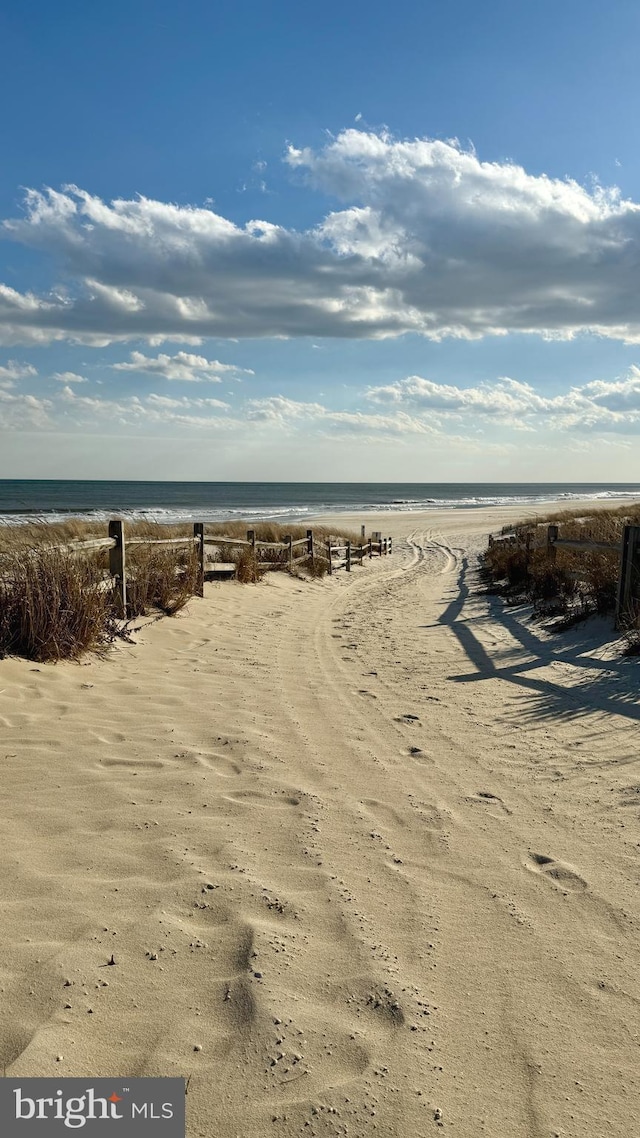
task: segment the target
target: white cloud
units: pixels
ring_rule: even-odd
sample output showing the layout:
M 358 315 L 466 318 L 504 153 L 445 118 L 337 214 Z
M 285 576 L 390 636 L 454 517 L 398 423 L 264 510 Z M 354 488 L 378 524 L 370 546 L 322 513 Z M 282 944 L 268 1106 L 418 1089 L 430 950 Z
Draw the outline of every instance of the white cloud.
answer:
M 516 331 L 568 338 L 583 330 L 640 343 L 640 204 L 620 198 L 619 191 L 531 174 L 513 163 L 484 162 L 454 141 L 398 140 L 387 134 L 352 128 L 331 139 L 321 151 L 289 148 L 287 164 L 345 204 L 303 234 L 259 219 L 239 226 L 207 208 L 184 207 L 142 198 L 106 202 L 75 187 L 27 193 L 25 217 L 5 222 L 5 236 L 50 254 L 74 287 L 42 298 L 0 285 L 0 334 L 4 343 L 37 342 L 63 338 L 96 345 L 141 337 L 157 344 L 166 338 L 194 343 L 203 337 L 311 336 L 377 338 L 413 331 L 435 339 L 445 336 L 472 337 Z
M 69 371 L 61 373 L 54 373 L 52 377 L 53 379 L 66 385 L 71 384 L 87 383 L 88 381 L 86 378 L 76 373 Z
M 612 381 L 594 381 L 553 396 L 542 396 L 528 385 L 505 376 L 494 382 L 466 388 L 450 384 L 442 384 L 414 375 L 390 385 L 372 388 L 365 394 L 370 402 L 408 409 L 414 412 L 436 414 L 442 420 L 450 419 L 479 421 L 493 419 L 496 424 L 520 430 L 545 429 L 630 434 L 640 433 L 640 368 L 633 366 L 626 377 Z
M 171 381 L 203 382 L 201 381 L 220 382 L 224 379 L 235 378 L 240 374 L 254 375 L 250 369 L 243 369 L 201 356 L 180 351 L 176 355 L 160 354 L 154 358 L 146 356 L 138 351 L 132 351 L 129 362 L 111 365 L 114 370 L 146 373 L 158 375 Z
M 418 417 L 413 417 L 404 411 L 399 411 L 391 415 L 372 414 L 360 411 L 335 411 L 315 402 L 295 401 L 280 395 L 262 399 L 250 400 L 246 403 L 248 421 L 263 422 L 291 430 L 293 426 L 304 423 L 307 430 L 312 426 L 319 427 L 325 430 L 336 429 L 360 434 L 364 431 L 375 434 L 399 436 L 409 434 L 436 435 L 436 431 L 433 426 Z
M 31 394 L 13 394 L 6 390 L 0 388 L 0 430 L 48 429 L 54 425 L 50 417 L 52 402 L 46 399 L 39 399 Z
M 322 417 L 326 414 L 326 410 L 321 404 L 293 400 L 279 395 L 259 399 L 248 400 L 246 405 L 247 409 L 247 418 L 251 421 L 270 422 L 284 424 L 294 419 L 311 419 Z
M 6 365 L 0 365 L 0 388 L 8 389 L 14 387 L 16 381 L 29 377 L 36 377 L 37 371 L 33 366 L 19 363 L 13 360 L 9 360 Z
M 627 375 L 610 380 L 594 380 L 550 396 L 535 390 L 530 384 L 508 377 L 468 386 L 439 382 L 416 375 L 366 391 L 360 406 L 330 407 L 319 401 L 296 400 L 281 394 L 249 399 L 233 410 L 229 401 L 190 394 L 168 395 L 161 392 L 117 395 L 83 394 L 82 377 L 72 372 L 56 373 L 58 391 L 47 400 L 27 392 L 16 394 L 0 385 L 0 429 L 78 429 L 84 432 L 103 429 L 116 434 L 123 428 L 134 435 L 159 434 L 175 429 L 178 436 L 193 433 L 234 438 L 239 446 L 257 438 L 275 441 L 284 435 L 312 448 L 323 441 L 350 437 L 354 442 L 409 444 L 445 454 L 450 446 L 468 454 L 507 456 L 525 447 L 529 454 L 553 448 L 549 434 L 563 432 L 563 446 L 576 445 L 581 452 L 598 440 L 613 447 L 630 447 L 640 433 L 640 367 L 632 366 Z M 12 364 L 15 374 L 33 374 L 27 365 Z
M 184 397 L 180 399 L 175 399 L 157 394 L 152 393 L 146 397 L 146 404 L 156 407 L 177 408 L 213 408 L 223 410 L 229 409 L 230 405 L 222 400 L 210 398 L 201 398 L 191 399 Z
M 184 397 L 176 399 L 152 393 L 142 398 L 136 395 L 115 399 L 79 395 L 71 385 L 65 385 L 58 397 L 57 404 L 62 413 L 63 418 L 70 419 L 75 426 L 84 428 L 96 426 L 101 420 L 107 419 L 121 427 L 132 427 L 140 430 L 156 426 L 170 426 L 227 431 L 245 425 L 240 421 L 222 417 L 214 412 L 226 412 L 230 405 L 218 399 Z

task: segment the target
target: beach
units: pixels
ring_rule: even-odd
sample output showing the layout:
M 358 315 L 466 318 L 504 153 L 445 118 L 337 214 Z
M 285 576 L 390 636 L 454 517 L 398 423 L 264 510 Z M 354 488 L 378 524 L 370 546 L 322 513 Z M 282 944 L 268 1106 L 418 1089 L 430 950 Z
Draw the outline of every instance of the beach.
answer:
M 174 619 L 140 620 L 130 643 L 118 643 L 106 656 L 50 666 L 17 659 L 0 660 L 1 800 L 0 1060 L 8 1076 L 172 1075 L 186 1078 L 188 1138 L 337 1135 L 421 1138 L 441 1130 L 465 1138 L 545 1138 L 635 1134 L 640 1116 L 640 903 L 638 899 L 640 812 L 638 664 L 620 657 L 610 620 L 595 620 L 556 637 L 482 590 L 475 563 L 489 532 L 536 511 L 502 507 L 338 516 L 336 523 L 393 535 L 393 554 L 317 581 L 273 573 L 256 585 L 211 584 Z

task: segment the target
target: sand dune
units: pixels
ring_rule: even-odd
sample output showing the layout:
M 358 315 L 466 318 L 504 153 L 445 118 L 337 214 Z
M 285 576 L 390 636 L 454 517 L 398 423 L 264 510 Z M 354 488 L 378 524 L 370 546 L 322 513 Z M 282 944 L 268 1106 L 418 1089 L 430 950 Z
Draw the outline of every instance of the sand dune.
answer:
M 478 591 L 474 557 L 488 531 L 510 515 L 506 509 L 365 519 L 395 537 L 394 555 L 317 583 L 273 575 L 257 586 L 214 584 L 178 618 L 148 624 L 106 659 L 51 666 L 0 660 L 3 797 L 0 890 L 2 921 L 0 1059 L 8 1075 L 182 1075 L 189 1078 L 187 1110 L 189 1138 L 258 1138 L 265 1135 L 427 1136 L 440 1129 L 468 1138 L 635 1135 L 640 1117 L 638 1062 L 640 1019 L 640 768 L 637 664 L 615 656 L 609 626 L 595 625 L 555 639 Z

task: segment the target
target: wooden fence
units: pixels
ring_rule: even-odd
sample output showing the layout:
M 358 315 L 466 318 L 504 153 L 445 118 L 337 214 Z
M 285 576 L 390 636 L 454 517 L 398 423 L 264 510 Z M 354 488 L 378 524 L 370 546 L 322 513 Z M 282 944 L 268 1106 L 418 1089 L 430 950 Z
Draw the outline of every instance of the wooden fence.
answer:
M 255 530 L 248 530 L 246 539 L 242 539 L 206 533 L 205 523 L 199 522 L 193 523 L 193 536 L 165 538 L 126 537 L 124 522 L 118 518 L 109 522 L 107 537 L 68 543 L 60 547 L 75 552 L 109 551 L 109 573 L 113 583 L 120 617 L 127 619 L 127 569 L 126 552 L 129 547 L 142 545 L 163 546 L 196 546 L 198 558 L 197 596 L 204 596 L 205 566 L 205 545 L 250 548 L 258 568 L 286 568 L 291 571 L 297 563 L 308 562 L 313 569 L 316 558 L 323 558 L 328 564 L 329 575 L 341 568 L 351 571 L 353 563 L 363 564 L 365 557 L 384 556 L 392 553 L 392 537 L 384 538 L 380 532 L 374 532 L 369 539 L 365 539 L 365 526 L 361 531 L 361 542 L 356 544 L 348 540 L 340 545 L 334 538 L 320 539 L 315 537 L 312 529 L 307 530 L 306 537 L 294 540 L 288 534 L 279 543 L 256 540 Z M 287 552 L 284 561 L 260 560 L 260 550 Z M 211 565 L 214 572 L 216 563 Z
M 548 524 L 545 541 L 536 541 L 533 531 L 526 531 L 498 536 L 489 535 L 489 546 L 500 543 L 523 544 L 528 555 L 529 551 L 536 548 L 546 548 L 548 558 L 551 562 L 555 561 L 557 549 L 566 549 L 576 553 L 585 552 L 613 552 L 619 556 L 619 572 L 616 598 L 615 621 L 616 628 L 620 628 L 629 616 L 640 604 L 640 526 L 624 525 L 621 542 L 605 542 L 588 539 L 564 539 L 559 536 L 559 526 Z

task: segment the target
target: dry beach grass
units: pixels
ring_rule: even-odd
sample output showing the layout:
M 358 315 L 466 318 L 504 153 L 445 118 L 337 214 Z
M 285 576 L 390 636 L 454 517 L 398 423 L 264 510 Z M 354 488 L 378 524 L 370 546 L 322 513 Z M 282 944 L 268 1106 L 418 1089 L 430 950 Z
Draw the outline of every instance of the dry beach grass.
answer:
M 15 653 L 40 662 L 75 658 L 90 650 L 99 651 L 128 629 L 128 621 L 152 612 L 175 616 L 198 590 L 198 558 L 194 546 L 162 547 L 133 544 L 127 554 L 127 621 L 119 623 L 119 605 L 108 583 L 108 557 L 105 551 L 84 553 L 70 550 L 71 543 L 106 536 L 106 525 L 70 520 L 60 524 L 0 527 L 0 657 Z M 246 539 L 246 523 L 238 522 L 206 526 L 208 560 L 235 561 L 239 582 L 257 582 L 266 569 L 288 570 L 287 550 L 261 550 L 262 568 L 250 549 L 243 547 L 216 546 L 216 536 Z M 143 521 L 127 526 L 128 537 L 153 539 L 191 536 L 194 528 L 188 525 L 163 526 Z M 270 522 L 255 528 L 257 541 L 282 542 L 285 529 Z M 322 576 L 328 564 L 320 552 L 312 564 L 303 565 L 312 576 Z M 289 526 L 286 531 L 294 540 L 306 535 L 306 528 Z M 330 533 L 321 527 L 315 533 L 320 546 Z M 330 532 L 357 540 L 354 535 L 339 526 Z
M 605 620 L 555 638 L 480 589 L 475 567 L 488 532 L 517 517 L 506 509 L 360 519 L 394 535 L 394 554 L 348 574 L 313 581 L 272 573 L 256 586 L 210 585 L 172 620 L 154 622 L 104 657 L 39 667 L 18 658 L 0 661 L 3 793 L 0 862 L 1 1060 L 8 1075 L 181 1075 L 188 1079 L 188 1138 L 328 1136 L 424 1138 L 442 1129 L 463 1138 L 530 1138 L 634 1135 L 639 1114 L 640 907 L 637 885 L 640 838 L 637 661 L 621 660 Z
M 595 613 L 604 615 L 615 611 L 619 572 L 619 554 L 615 549 L 584 552 L 558 548 L 551 558 L 546 547 L 546 532 L 548 525 L 555 524 L 562 539 L 608 543 L 613 546 L 621 544 L 624 525 L 640 525 L 640 507 L 634 503 L 618 507 L 593 506 L 589 509 L 555 510 L 540 513 L 536 517 L 517 521 L 503 528 L 503 532 L 515 535 L 516 543 L 498 542 L 488 547 L 484 554 L 484 564 L 494 581 L 502 583 L 504 596 L 533 601 L 540 615 L 562 616 L 561 628 Z M 640 613 L 632 611 L 623 614 L 623 623 L 633 641 L 633 630 L 638 628 Z

